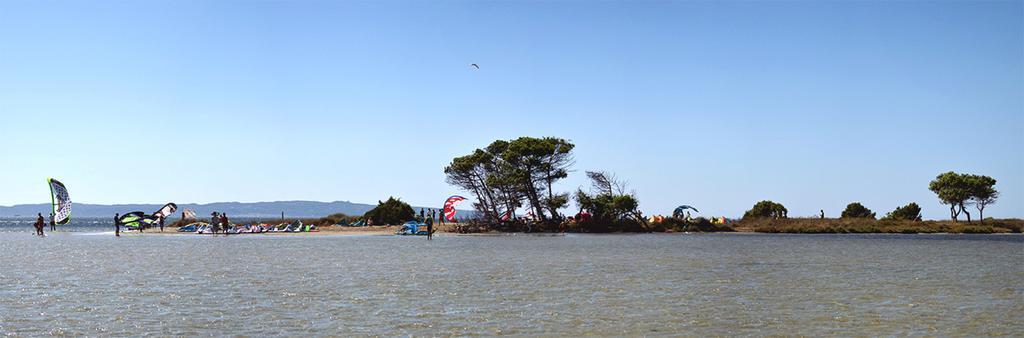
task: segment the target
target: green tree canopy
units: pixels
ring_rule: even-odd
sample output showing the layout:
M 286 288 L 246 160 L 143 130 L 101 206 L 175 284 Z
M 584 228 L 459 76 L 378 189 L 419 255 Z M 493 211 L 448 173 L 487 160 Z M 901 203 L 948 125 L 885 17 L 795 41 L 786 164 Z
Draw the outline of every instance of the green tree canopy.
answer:
M 566 177 L 573 162 L 572 151 L 575 146 L 567 140 L 551 137 L 538 138 L 528 137 L 521 137 L 510 141 L 496 140 L 483 149 L 477 149 L 471 154 L 455 158 L 444 170 L 448 182 L 472 193 L 476 198 L 474 206 L 490 223 L 499 223 L 502 216 L 524 206 L 528 206 L 541 221 L 550 218 L 560 218 L 557 210 L 568 204 L 568 194 L 553 192 L 553 183 Z
M 764 200 L 757 203 L 749 210 L 745 212 L 743 218 L 771 218 L 780 219 L 788 217 L 788 210 L 781 204 L 768 200 Z
M 875 219 L 876 214 L 858 202 L 849 203 L 841 215 L 841 218 L 868 218 Z
M 890 220 L 920 220 L 921 209 L 916 203 L 912 202 L 902 207 L 898 207 L 891 212 L 887 213 L 883 219 Z
M 942 203 L 950 205 L 950 215 L 955 223 L 961 213 L 966 214 L 969 223 L 972 217 L 965 207 L 973 203 L 979 209 L 979 214 L 983 219 L 983 212 L 986 206 L 995 203 L 999 194 L 994 187 L 996 180 L 985 175 L 963 174 L 950 171 L 939 175 L 929 183 L 929 189 L 935 193 Z
M 979 219 L 984 223 L 984 210 L 987 206 L 995 203 L 999 195 L 999 193 L 994 187 L 996 180 L 988 176 L 980 175 L 970 175 L 967 179 L 969 183 L 970 189 L 971 200 L 979 211 Z
M 593 231 L 610 231 L 642 229 L 641 226 L 646 226 L 646 222 L 638 208 L 639 202 L 635 195 L 625 193 L 626 184 L 616 179 L 614 175 L 604 172 L 587 171 L 587 176 L 592 180 L 592 192 L 588 193 L 580 189 L 576 193 L 576 200 L 580 209 L 588 211 L 592 218 L 588 224 L 581 224 L 584 230 Z
M 378 202 L 378 206 L 364 214 L 364 218 L 371 219 L 375 225 L 396 224 L 400 224 L 415 219 L 415 212 L 410 205 L 400 200 L 390 196 L 386 202 Z
M 950 205 L 950 215 L 954 222 L 957 221 L 958 217 L 961 213 L 966 213 L 970 217 L 965 209 L 965 205 L 971 197 L 971 189 L 966 178 L 966 175 L 960 174 L 951 171 L 938 175 L 934 180 L 929 183 L 929 190 L 936 193 L 942 204 L 946 204 Z

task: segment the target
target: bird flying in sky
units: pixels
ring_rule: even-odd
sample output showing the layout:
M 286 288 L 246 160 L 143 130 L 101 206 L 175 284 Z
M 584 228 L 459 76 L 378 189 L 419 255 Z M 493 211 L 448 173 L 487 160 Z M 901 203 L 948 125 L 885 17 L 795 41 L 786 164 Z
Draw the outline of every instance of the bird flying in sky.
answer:
M 477 64 L 473 63 L 469 65 L 473 68 L 479 70 L 480 68 Z

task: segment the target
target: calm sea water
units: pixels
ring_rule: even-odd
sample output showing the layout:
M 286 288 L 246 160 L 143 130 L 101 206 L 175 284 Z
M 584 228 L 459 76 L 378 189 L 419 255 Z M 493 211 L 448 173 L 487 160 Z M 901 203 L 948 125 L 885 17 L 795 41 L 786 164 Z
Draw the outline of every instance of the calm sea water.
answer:
M 0 334 L 34 335 L 171 336 L 220 335 L 274 336 L 285 335 L 588 335 L 611 336 L 664 335 L 922 335 L 933 336 L 1024 335 L 1024 265 L 1024 236 L 892 235 L 677 235 L 443 236 L 434 239 L 381 236 L 235 236 L 231 237 L 136 235 L 117 237 L 96 231 L 58 232 L 39 239 L 27 231 L 0 233 Z

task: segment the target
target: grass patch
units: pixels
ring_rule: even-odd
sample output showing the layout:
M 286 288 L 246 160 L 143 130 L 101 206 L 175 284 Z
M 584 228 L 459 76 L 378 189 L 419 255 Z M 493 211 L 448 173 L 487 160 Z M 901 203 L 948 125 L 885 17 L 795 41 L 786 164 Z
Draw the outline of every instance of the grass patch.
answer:
M 862 218 L 828 219 L 808 218 L 773 219 L 759 218 L 757 219 L 745 219 L 737 223 L 735 227 L 748 231 L 770 233 L 902 233 L 906 234 L 927 233 L 955 233 L 978 234 L 1005 233 L 1020 233 L 1024 220 L 1016 219 L 987 220 L 984 224 L 980 222 L 924 221 L 896 220 L 877 220 Z

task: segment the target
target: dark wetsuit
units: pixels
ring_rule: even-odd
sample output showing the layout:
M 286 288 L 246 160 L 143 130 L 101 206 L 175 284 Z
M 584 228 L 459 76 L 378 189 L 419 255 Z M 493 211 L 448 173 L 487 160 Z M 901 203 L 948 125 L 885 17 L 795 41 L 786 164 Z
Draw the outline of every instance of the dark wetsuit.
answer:
M 115 214 L 114 220 L 115 228 L 115 236 L 118 236 L 119 238 L 120 229 L 119 214 Z
M 426 221 L 427 229 L 428 234 L 427 235 L 428 240 L 432 239 L 432 235 L 434 231 L 433 223 L 433 219 L 432 218 L 428 218 Z
M 34 226 L 36 230 L 36 235 L 43 236 L 44 234 L 43 230 L 45 226 L 44 218 L 40 215 L 39 215 Z

